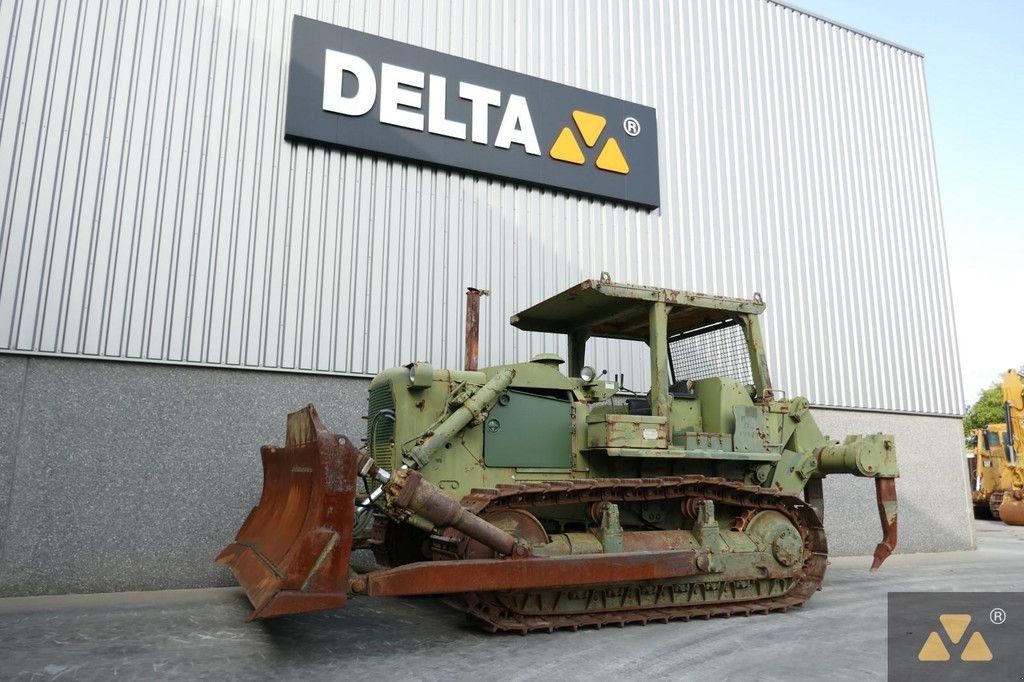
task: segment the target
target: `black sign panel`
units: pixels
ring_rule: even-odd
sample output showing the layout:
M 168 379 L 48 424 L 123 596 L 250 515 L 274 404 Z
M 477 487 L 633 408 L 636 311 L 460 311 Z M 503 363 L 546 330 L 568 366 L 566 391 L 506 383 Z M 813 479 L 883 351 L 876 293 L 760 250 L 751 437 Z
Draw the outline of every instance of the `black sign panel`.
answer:
M 298 16 L 294 17 L 285 129 L 287 139 L 332 145 L 513 180 L 654 208 L 660 200 L 656 111 L 652 108 Z

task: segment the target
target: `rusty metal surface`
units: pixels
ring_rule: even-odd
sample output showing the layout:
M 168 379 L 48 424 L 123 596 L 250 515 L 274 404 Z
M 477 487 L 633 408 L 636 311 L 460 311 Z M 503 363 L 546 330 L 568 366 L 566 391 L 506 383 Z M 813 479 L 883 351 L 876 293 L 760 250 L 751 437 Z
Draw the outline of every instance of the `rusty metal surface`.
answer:
M 429 521 L 439 528 L 453 528 L 500 554 L 524 556 L 529 554 L 529 546 L 517 545 L 515 537 L 466 510 L 455 500 L 431 483 L 425 480 L 417 470 L 398 471 L 387 486 L 390 507 L 397 508 L 399 514 L 404 510 L 408 510 Z
M 552 540 L 542 524 L 535 516 L 523 510 L 509 509 L 499 509 L 481 517 L 490 524 L 513 535 L 531 546 L 548 545 Z M 461 558 L 468 559 L 483 559 L 498 558 L 497 552 L 483 544 L 471 539 L 466 544 L 461 553 Z
M 876 572 L 895 549 L 897 542 L 897 531 L 898 519 L 896 509 L 896 493 L 895 478 L 876 478 L 875 481 L 877 506 L 883 533 L 882 541 L 876 546 L 871 570 Z
M 358 452 L 348 440 L 330 432 L 324 427 L 312 405 L 289 415 L 285 448 L 265 446 L 261 449 L 264 472 L 264 488 L 259 503 L 251 512 L 232 543 L 218 556 L 217 561 L 231 568 L 254 608 L 250 618 L 265 618 L 294 613 L 337 608 L 347 601 L 347 579 L 351 549 Z
M 478 369 L 479 327 L 479 308 L 481 296 L 489 295 L 488 291 L 470 287 L 466 290 L 465 348 L 465 370 L 470 371 Z
M 1020 491 L 1012 491 L 1004 493 L 999 510 L 999 517 L 1005 524 L 1016 526 L 1024 526 L 1024 494 Z
M 659 552 L 634 552 L 614 554 L 535 558 L 520 560 L 488 559 L 420 562 L 366 575 L 366 593 L 371 596 L 409 596 L 584 586 L 667 579 L 704 573 L 698 566 L 698 558 L 706 553 L 703 549 Z

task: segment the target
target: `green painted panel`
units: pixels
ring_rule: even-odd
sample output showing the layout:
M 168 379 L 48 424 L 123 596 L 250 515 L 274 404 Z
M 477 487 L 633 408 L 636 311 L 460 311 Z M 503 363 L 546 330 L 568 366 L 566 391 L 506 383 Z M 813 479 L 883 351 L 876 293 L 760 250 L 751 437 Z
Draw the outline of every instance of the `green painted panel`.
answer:
M 733 407 L 736 424 L 734 438 L 734 447 L 737 452 L 768 452 L 769 429 L 766 412 L 759 405 L 737 405 Z
M 509 390 L 501 397 L 484 422 L 484 460 L 486 465 L 492 467 L 570 468 L 572 464 L 571 452 L 572 422 L 570 401 Z

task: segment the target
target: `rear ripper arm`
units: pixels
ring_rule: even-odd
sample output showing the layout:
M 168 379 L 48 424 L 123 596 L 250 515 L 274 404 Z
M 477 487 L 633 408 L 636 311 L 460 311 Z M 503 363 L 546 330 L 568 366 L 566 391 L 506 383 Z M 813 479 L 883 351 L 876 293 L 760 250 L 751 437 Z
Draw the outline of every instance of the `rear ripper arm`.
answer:
M 783 432 L 786 449 L 792 456 L 789 461 L 784 460 L 779 464 L 780 470 L 784 466 L 796 476 L 805 480 L 805 499 L 823 518 L 822 476 L 829 474 L 848 474 L 875 479 L 876 499 L 883 535 L 881 542 L 876 547 L 871 571 L 877 570 L 893 551 L 897 543 L 897 504 L 895 480 L 899 475 L 893 437 L 889 435 L 848 436 L 843 443 L 820 445 L 827 441 L 811 416 L 808 402 L 803 398 L 794 398 L 789 404 L 788 415 Z

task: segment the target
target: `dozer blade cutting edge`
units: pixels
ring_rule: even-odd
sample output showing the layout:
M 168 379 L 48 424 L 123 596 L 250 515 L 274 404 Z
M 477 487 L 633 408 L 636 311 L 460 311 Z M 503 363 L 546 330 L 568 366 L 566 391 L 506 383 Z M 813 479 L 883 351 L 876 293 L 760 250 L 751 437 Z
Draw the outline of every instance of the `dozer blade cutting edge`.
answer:
M 288 416 L 286 447 L 265 446 L 261 448 L 264 475 L 261 499 L 252 510 L 232 543 L 217 558 L 217 562 L 230 567 L 254 608 L 249 620 L 341 607 L 347 600 L 346 591 L 352 540 L 356 485 L 357 452 L 348 440 L 326 430 L 312 404 Z

